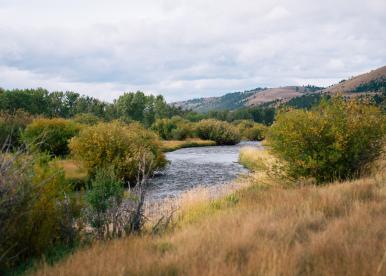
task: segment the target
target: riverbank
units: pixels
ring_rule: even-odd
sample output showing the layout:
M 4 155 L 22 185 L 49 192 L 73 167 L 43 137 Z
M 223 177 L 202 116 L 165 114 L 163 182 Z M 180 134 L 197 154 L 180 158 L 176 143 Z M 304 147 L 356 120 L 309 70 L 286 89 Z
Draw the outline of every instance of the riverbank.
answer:
M 152 236 L 145 234 L 139 237 L 116 240 L 108 243 L 100 243 L 78 251 L 73 255 L 51 267 L 39 270 L 35 275 L 118 275 L 122 274 L 139 275 L 335 275 L 386 275 L 386 266 L 383 262 L 386 246 L 386 181 L 385 160 L 381 160 L 377 169 L 371 176 L 351 181 L 330 183 L 324 186 L 316 186 L 312 185 L 289 189 L 265 186 L 252 179 L 247 187 L 212 201 L 197 201 L 182 212 L 174 229 L 167 229 L 163 236 Z
M 166 152 L 171 152 L 182 148 L 195 147 L 216 146 L 216 142 L 214 141 L 208 140 L 204 140 L 197 138 L 189 138 L 183 141 L 173 140 L 166 140 L 162 141 L 162 149 Z
M 77 186 L 82 186 L 88 179 L 87 170 L 78 166 L 71 157 L 66 157 L 68 158 L 62 159 L 57 161 L 59 165 L 63 166 L 65 171 L 65 175 L 66 179 L 72 183 Z M 168 140 L 162 141 L 162 148 L 164 152 L 171 152 L 183 148 L 195 147 L 216 146 L 216 142 L 208 140 L 204 140 L 196 138 L 191 139 L 187 139 L 183 141 L 172 140 Z

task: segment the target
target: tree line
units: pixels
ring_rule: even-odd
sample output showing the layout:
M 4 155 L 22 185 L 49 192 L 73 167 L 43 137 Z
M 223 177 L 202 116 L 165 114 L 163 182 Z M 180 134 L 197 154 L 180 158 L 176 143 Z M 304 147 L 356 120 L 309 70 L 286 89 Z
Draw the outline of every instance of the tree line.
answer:
M 33 89 L 19 89 L 7 90 L 0 88 L 0 111 L 9 111 L 14 112 L 21 109 L 32 115 L 38 115 L 47 118 L 56 118 L 71 119 L 83 114 L 91 114 L 106 122 L 110 122 L 117 119 L 120 119 L 127 123 L 134 121 L 140 122 L 146 127 L 150 127 L 157 119 L 170 118 L 174 116 L 180 116 L 192 122 L 197 122 L 203 119 L 209 119 L 214 118 L 223 121 L 232 122 L 236 120 L 250 120 L 268 125 L 272 124 L 275 112 L 274 108 L 268 107 L 252 107 L 234 111 L 230 111 L 230 109 L 220 110 L 210 110 L 209 112 L 201 114 L 191 109 L 184 109 L 180 106 L 171 105 L 167 104 L 163 96 L 145 95 L 142 91 L 132 92 L 126 92 L 111 103 L 71 91 L 58 91 L 50 92 L 46 89 L 41 88 Z

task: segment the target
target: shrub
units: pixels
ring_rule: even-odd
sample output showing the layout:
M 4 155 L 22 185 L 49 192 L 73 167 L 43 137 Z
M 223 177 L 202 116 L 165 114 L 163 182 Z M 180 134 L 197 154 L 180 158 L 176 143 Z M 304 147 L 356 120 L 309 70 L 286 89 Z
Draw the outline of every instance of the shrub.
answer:
M 124 197 L 124 181 L 117 180 L 113 170 L 113 168 L 101 168 L 97 170 L 95 180 L 91 180 L 91 186 L 86 195 L 86 199 L 90 205 L 91 209 L 88 218 L 91 227 L 95 229 L 99 239 L 103 239 L 109 231 L 108 230 L 112 221 L 112 216 L 108 212 L 109 209 L 116 209 L 121 203 Z
M 40 136 L 39 140 L 38 142 L 42 142 L 40 145 L 40 149 L 43 151 L 47 151 L 57 156 L 60 155 L 64 155 L 69 153 L 68 140 L 75 136 L 81 130 L 81 125 L 68 120 L 65 120 L 61 118 L 46 119 L 40 118 L 26 128 L 24 132 L 24 136 L 30 141 L 34 140 Z M 44 132 L 48 133 L 44 136 L 40 135 Z
M 172 138 L 175 140 L 185 140 L 186 138 L 186 134 L 182 128 L 178 127 L 172 130 Z
M 192 127 L 190 126 L 193 124 L 179 116 L 175 116 L 170 119 L 159 119 L 152 125 L 152 129 L 159 135 L 159 137 L 165 140 L 172 140 L 170 139 L 179 140 L 184 140 L 188 137 L 193 137 Z
M 202 120 L 196 124 L 196 132 L 199 138 L 207 140 L 214 140 L 217 144 L 224 145 L 230 145 L 239 143 L 241 139 L 239 132 L 237 129 L 227 122 L 214 119 L 208 119 Z
M 20 146 L 20 142 L 23 130 L 31 123 L 32 123 L 35 117 L 26 112 L 22 109 L 19 109 L 13 112 L 8 110 L 6 111 L 0 111 L 0 145 L 3 145 L 6 141 L 8 137 L 9 139 L 8 143 L 11 143 L 14 148 Z
M 256 123 L 250 120 L 237 120 L 233 122 L 232 121 L 232 125 L 238 128 L 239 131 L 242 138 L 243 139 L 253 141 L 260 141 L 264 139 L 267 128 L 266 126 L 262 124 Z
M 98 168 L 104 168 L 112 166 L 118 179 L 124 178 L 130 180 L 135 178 L 138 172 L 139 150 L 146 153 L 147 164 L 154 159 L 154 168 L 158 167 L 160 169 L 164 168 L 167 162 L 166 158 L 162 151 L 162 146 L 160 140 L 153 131 L 144 129 L 139 123 L 133 123 L 128 126 L 118 120 L 110 123 L 102 123 L 82 130 L 77 137 L 72 138 L 69 145 L 71 153 L 74 157 L 83 167 L 87 169 L 90 176 L 94 177 Z
M 12 155 L 8 151 L 0 153 L 0 190 L 0 263 L 8 258 L 18 255 L 17 264 L 28 258 L 39 257 L 44 253 L 56 246 L 64 243 L 71 244 L 78 242 L 81 225 L 78 220 L 83 206 L 71 191 L 71 187 L 64 181 L 64 172 L 54 163 L 47 164 L 48 158 L 21 149 Z
M 103 121 L 98 117 L 91 113 L 79 113 L 81 114 L 77 114 L 73 119 L 70 120 L 76 123 L 93 126 Z
M 300 177 L 315 178 L 319 184 L 337 178 L 343 179 L 350 178 L 366 171 L 369 167 L 382 153 L 385 131 L 385 116 L 381 110 L 369 102 L 362 102 L 356 99 L 346 102 L 340 97 L 334 97 L 329 100 L 323 99 L 320 104 L 309 111 L 301 110 L 283 109 L 279 110 L 276 118 L 277 122 L 270 127 L 267 145 L 270 153 L 280 161 L 276 167 L 277 171 L 281 170 L 289 177 L 296 179 Z
M 243 133 L 243 137 L 247 140 L 254 141 L 260 141 L 264 139 L 268 128 L 265 125 L 261 124 L 254 124 L 254 126 L 250 128 L 245 129 Z

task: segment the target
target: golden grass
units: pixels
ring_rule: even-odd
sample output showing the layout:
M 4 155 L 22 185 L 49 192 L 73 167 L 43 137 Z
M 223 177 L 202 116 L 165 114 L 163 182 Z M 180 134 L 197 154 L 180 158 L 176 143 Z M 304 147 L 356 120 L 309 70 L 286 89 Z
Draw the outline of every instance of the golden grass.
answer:
M 198 138 L 189 138 L 183 141 L 173 140 L 166 141 L 168 140 L 162 141 L 162 147 L 165 152 L 168 152 L 176 150 L 181 148 L 192 147 L 214 146 L 216 145 L 216 141 L 206 140 L 202 140 Z
M 58 165 L 63 166 L 63 167 L 65 171 L 65 178 L 73 182 L 85 181 L 87 178 L 87 170 L 80 167 L 76 165 L 72 159 L 64 159 L 60 160 L 57 160 Z
M 100 243 L 79 251 L 51 267 L 44 267 L 33 275 L 226 275 L 386 275 L 386 264 L 381 262 L 386 250 L 386 174 L 383 160 L 378 170 L 368 177 L 356 180 L 322 186 L 306 186 L 290 189 L 276 187 L 268 188 L 255 183 L 218 199 L 210 201 L 211 193 L 198 188 L 196 192 L 186 192 L 186 202 L 191 204 L 181 214 L 177 229 L 162 236 L 151 236 L 147 235 L 116 240 L 108 243 Z M 205 194 L 205 200 L 197 204 L 195 200 Z M 194 214 L 185 217 L 184 212 Z
M 167 197 L 160 202 L 149 200 L 145 206 L 145 216 L 151 220 L 146 225 L 146 227 L 150 228 L 163 216 L 168 217 L 175 209 L 174 219 L 180 220 L 178 226 L 181 227 L 192 222 L 195 222 L 201 219 L 203 215 L 214 214 L 226 209 L 234 204 L 236 199 L 235 192 L 247 186 L 249 183 L 245 181 L 240 181 L 236 182 L 225 182 L 222 184 L 218 183 L 214 186 L 205 187 L 200 185 L 192 189 L 185 191 L 174 197 Z

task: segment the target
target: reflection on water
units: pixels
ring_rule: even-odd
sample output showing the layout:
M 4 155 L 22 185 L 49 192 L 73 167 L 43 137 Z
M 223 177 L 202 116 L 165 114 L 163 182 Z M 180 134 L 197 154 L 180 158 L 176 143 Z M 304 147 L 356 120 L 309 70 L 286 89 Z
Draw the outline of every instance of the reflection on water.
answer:
M 185 148 L 174 151 L 175 152 L 166 153 L 167 159 L 171 161 L 171 164 L 167 166 L 166 170 L 161 172 L 156 175 L 151 183 L 147 188 L 147 198 L 161 199 L 168 195 L 178 195 L 179 192 L 189 189 L 199 184 L 205 186 L 215 185 L 216 182 L 224 183 L 222 182 L 236 179 L 239 171 L 247 172 L 241 165 L 237 163 L 240 149 L 245 146 L 249 146 L 260 145 L 260 142 L 252 141 L 242 141 L 241 143 L 231 146 L 215 146 L 205 147 Z

